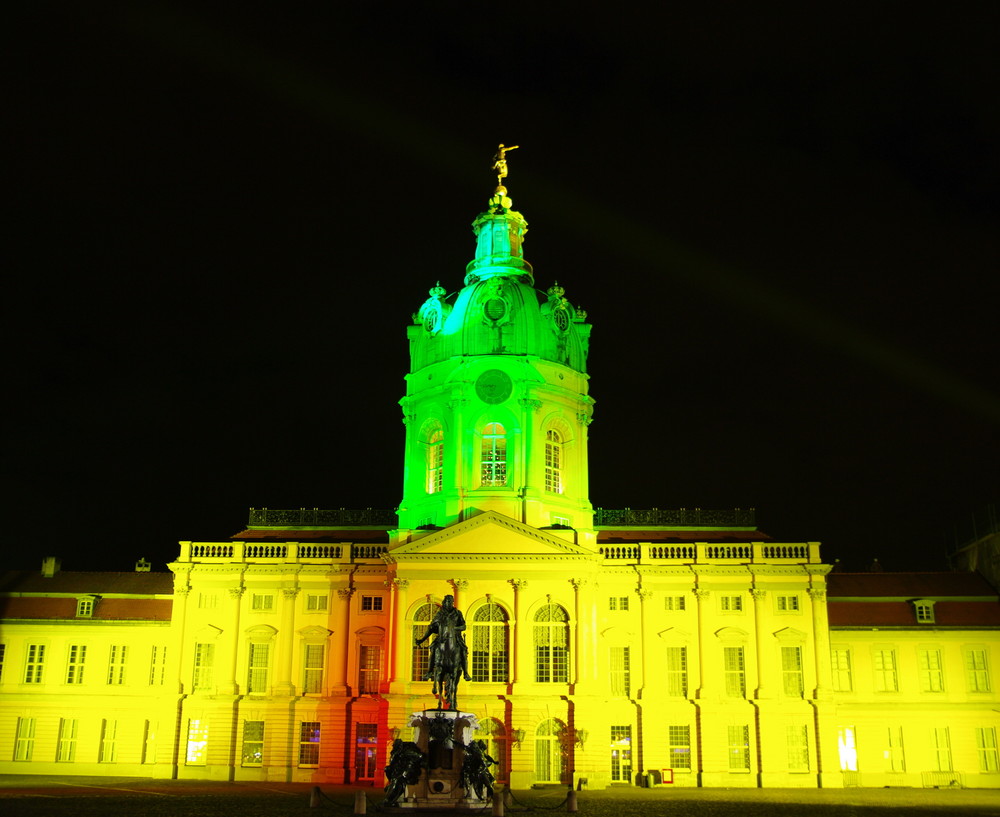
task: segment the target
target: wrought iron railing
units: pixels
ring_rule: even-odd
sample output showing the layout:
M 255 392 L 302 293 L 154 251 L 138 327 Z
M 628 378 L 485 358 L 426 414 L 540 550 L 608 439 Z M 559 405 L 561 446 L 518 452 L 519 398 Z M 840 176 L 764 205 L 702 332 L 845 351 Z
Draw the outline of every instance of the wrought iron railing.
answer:
M 322 509 L 314 508 L 286 509 L 250 508 L 248 526 L 257 527 L 295 527 L 346 526 L 350 525 L 395 527 L 398 523 L 396 511 L 384 509 Z
M 599 526 L 633 526 L 642 525 L 690 527 L 694 526 L 717 527 L 754 527 L 755 523 L 755 508 L 714 510 L 697 508 L 663 509 L 656 508 L 650 509 L 614 509 L 594 508 L 594 525 Z

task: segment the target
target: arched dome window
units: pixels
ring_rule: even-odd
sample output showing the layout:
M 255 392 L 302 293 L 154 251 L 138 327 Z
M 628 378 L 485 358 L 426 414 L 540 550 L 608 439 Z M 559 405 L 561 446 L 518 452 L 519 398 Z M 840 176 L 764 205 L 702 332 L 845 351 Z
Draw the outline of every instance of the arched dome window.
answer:
M 488 423 L 483 427 L 481 453 L 481 485 L 485 487 L 503 486 L 507 484 L 507 441 L 505 427 L 500 423 Z
M 545 453 L 545 490 L 549 492 L 559 494 L 563 493 L 562 470 L 562 438 L 558 431 L 550 429 L 546 432 Z
M 443 486 L 444 434 L 439 427 L 430 433 L 427 441 L 426 456 L 427 460 L 426 477 L 426 488 L 428 494 L 441 493 Z

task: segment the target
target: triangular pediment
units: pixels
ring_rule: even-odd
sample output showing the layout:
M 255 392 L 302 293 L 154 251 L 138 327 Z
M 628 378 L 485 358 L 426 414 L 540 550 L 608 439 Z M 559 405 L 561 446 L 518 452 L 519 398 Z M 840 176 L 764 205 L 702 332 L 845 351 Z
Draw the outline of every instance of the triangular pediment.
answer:
M 524 524 L 494 511 L 486 511 L 472 518 L 426 535 L 391 550 L 384 557 L 389 561 L 423 560 L 438 557 L 474 556 L 478 558 L 503 557 L 592 559 L 599 557 L 594 551 L 561 538 L 557 535 Z

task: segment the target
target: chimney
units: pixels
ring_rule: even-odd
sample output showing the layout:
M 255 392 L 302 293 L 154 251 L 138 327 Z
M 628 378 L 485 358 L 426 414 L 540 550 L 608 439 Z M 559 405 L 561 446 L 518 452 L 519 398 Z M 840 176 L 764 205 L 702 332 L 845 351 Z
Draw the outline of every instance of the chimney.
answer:
M 151 563 L 142 556 L 135 564 L 135 572 L 149 572 L 151 567 Z
M 48 578 L 52 578 L 61 569 L 61 559 L 54 556 L 49 556 L 42 559 L 41 576 Z

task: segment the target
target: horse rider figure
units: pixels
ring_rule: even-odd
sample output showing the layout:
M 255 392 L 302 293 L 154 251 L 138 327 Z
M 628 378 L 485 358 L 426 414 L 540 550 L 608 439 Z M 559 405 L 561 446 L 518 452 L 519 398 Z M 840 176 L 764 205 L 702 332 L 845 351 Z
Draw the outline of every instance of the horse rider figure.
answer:
M 472 681 L 467 666 L 468 649 L 463 634 L 466 627 L 463 615 L 454 605 L 454 598 L 451 594 L 444 596 L 442 604 L 423 636 L 416 640 L 416 645 L 420 646 L 434 633 L 437 637 L 431 645 L 429 665 L 425 680 L 436 681 L 447 676 L 456 670 L 460 672 L 465 681 Z M 457 654 L 453 657 L 443 655 L 444 645 L 450 641 L 454 646 Z

